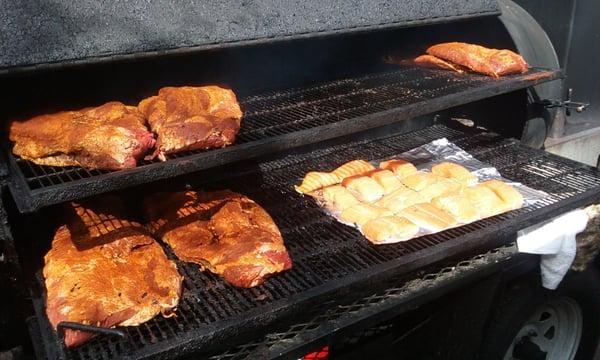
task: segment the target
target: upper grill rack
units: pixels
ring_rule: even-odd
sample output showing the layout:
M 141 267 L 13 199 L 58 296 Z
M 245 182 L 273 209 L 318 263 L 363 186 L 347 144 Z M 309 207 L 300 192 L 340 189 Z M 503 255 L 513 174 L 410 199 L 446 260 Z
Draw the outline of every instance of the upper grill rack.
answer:
M 541 69 L 531 69 L 528 73 L 509 76 L 498 79 L 474 74 L 462 75 L 447 71 L 408 66 L 394 66 L 392 71 L 335 81 L 303 88 L 271 92 L 239 99 L 245 116 L 235 145 L 226 148 L 207 151 L 189 151 L 171 155 L 166 162 L 144 161 L 136 168 L 118 171 L 87 170 L 77 167 L 54 167 L 40 166 L 12 155 L 9 143 L 6 148 L 10 170 L 10 188 L 20 212 L 29 212 L 45 206 L 98 194 L 213 167 L 272 152 L 308 144 L 376 127 L 523 88 L 559 77 L 561 72 Z
M 62 353 L 44 315 L 43 299 L 36 299 L 38 320 L 42 325 L 46 349 L 71 359 L 145 358 L 151 356 L 165 358 L 197 350 L 208 351 L 225 339 L 233 339 L 242 343 L 285 315 L 300 312 L 304 304 L 316 300 L 346 298 L 343 290 L 351 288 L 356 293 L 370 284 L 432 264 L 442 259 L 475 249 L 482 250 L 507 242 L 518 230 L 574 208 L 600 200 L 600 174 L 596 169 L 537 150 L 526 148 L 517 142 L 486 134 L 472 136 L 438 125 L 405 135 L 398 135 L 381 139 L 359 141 L 287 157 L 260 164 L 260 169 L 241 178 L 218 184 L 194 184 L 200 188 L 227 187 L 245 194 L 254 199 L 270 213 L 280 228 L 294 264 L 292 269 L 270 279 L 264 284 L 252 289 L 234 288 L 210 273 L 199 272 L 196 265 L 177 262 L 184 279 L 184 291 L 176 317 L 165 319 L 160 316 L 140 326 L 124 328 L 128 339 L 100 337 L 82 346 Z M 358 158 L 369 160 L 395 155 L 441 137 L 446 137 L 478 158 L 498 168 L 504 176 L 548 192 L 548 197 L 534 205 L 456 228 L 395 244 L 373 246 L 356 230 L 333 220 L 322 212 L 313 201 L 296 193 L 292 187 L 306 171 L 316 169 L 331 169 L 346 161 Z

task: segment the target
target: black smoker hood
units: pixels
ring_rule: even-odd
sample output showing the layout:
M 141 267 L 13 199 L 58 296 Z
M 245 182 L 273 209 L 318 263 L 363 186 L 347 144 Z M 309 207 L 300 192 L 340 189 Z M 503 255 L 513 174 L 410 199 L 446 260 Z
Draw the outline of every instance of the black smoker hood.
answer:
M 276 40 L 429 24 L 500 14 L 500 9 L 496 0 L 409 0 L 399 1 L 383 0 L 321 1 L 317 0 L 199 1 L 184 2 L 139 0 L 119 2 L 77 1 L 59 0 L 55 1 L 29 1 L 11 2 L 10 6 L 4 6 L 0 19 L 0 70 L 12 71 L 42 64 L 108 61 L 120 58 L 161 55 L 166 53 L 267 42 Z

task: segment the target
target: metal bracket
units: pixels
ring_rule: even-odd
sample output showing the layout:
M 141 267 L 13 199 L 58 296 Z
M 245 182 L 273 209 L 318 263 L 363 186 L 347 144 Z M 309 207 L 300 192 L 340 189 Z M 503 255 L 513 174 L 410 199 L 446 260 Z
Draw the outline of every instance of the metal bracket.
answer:
M 545 99 L 538 102 L 546 108 L 554 108 L 559 107 L 564 108 L 567 116 L 571 116 L 571 110 L 574 110 L 579 113 L 585 111 L 590 104 L 589 103 L 575 102 L 571 100 L 573 88 L 568 88 L 567 99 L 565 100 Z
M 69 329 L 106 335 L 117 336 L 121 338 L 126 338 L 126 334 L 123 330 L 111 328 L 106 328 L 89 325 L 74 322 L 62 321 L 57 326 L 57 330 L 61 338 L 64 342 L 64 333 L 66 329 Z

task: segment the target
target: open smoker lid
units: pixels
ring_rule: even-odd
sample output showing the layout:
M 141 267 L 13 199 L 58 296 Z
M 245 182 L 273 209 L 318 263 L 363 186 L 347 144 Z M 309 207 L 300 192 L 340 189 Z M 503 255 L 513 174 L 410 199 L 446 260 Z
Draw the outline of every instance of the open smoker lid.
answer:
M 409 26 L 498 14 L 500 8 L 495 0 L 409 0 L 399 1 L 383 0 L 321 1 L 317 0 L 197 1 L 176 3 L 168 1 L 151 2 L 139 0 L 120 2 L 76 1 L 59 0 L 50 2 L 19 1 L 5 7 L 0 15 L 0 71 L 40 64 L 109 59 L 179 49 L 231 46 L 235 44 L 270 41 L 285 38 L 307 37 L 338 32 L 364 31 L 379 28 Z

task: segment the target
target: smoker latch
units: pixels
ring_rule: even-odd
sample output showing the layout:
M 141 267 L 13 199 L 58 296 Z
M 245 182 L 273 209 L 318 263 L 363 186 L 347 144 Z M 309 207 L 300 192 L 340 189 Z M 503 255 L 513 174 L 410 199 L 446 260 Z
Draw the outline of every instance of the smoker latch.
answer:
M 566 100 L 546 99 L 539 101 L 540 104 L 547 108 L 554 108 L 559 107 L 564 108 L 567 116 L 571 116 L 571 110 L 574 110 L 579 113 L 585 111 L 590 104 L 588 103 L 576 102 L 571 100 L 572 94 L 573 89 L 569 88 L 568 91 Z

